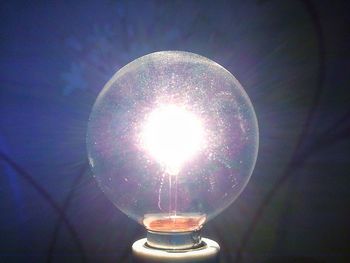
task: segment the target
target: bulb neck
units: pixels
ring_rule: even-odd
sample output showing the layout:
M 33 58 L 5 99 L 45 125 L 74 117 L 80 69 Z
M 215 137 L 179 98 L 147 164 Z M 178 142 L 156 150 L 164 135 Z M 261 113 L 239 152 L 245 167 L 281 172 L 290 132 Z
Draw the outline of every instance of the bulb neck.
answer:
M 171 250 L 181 250 L 197 248 L 202 247 L 203 243 L 201 239 L 201 232 L 200 230 L 184 232 L 161 232 L 157 231 L 147 230 L 147 241 L 146 245 L 152 248 Z

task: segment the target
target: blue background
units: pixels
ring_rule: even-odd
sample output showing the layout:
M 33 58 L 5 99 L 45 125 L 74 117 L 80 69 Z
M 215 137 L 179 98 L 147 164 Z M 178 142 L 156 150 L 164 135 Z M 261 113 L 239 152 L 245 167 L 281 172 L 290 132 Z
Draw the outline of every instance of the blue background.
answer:
M 87 165 L 85 139 L 88 116 L 96 96 L 115 71 L 137 57 L 159 50 L 182 50 L 201 54 L 219 63 L 232 72 L 245 88 L 256 110 L 260 129 L 260 147 L 258 161 L 250 183 L 237 201 L 218 217 L 206 225 L 204 234 L 218 241 L 222 249 L 221 262 L 350 262 L 349 200 L 350 98 L 349 91 L 349 8 L 345 1 L 272 1 L 22 1 L 2 1 L 0 5 L 0 232 L 0 262 L 130 262 L 130 245 L 145 234 L 143 228 L 113 207 L 98 188 Z

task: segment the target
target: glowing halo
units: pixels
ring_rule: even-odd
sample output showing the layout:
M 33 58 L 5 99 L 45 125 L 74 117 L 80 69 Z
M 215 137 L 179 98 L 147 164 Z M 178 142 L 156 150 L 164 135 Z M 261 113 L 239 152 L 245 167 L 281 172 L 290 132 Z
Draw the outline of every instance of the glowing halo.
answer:
M 204 131 L 200 119 L 193 113 L 180 106 L 172 104 L 162 105 L 151 112 L 147 118 L 140 136 L 140 141 L 143 148 L 154 158 L 165 167 L 167 172 L 174 175 L 178 173 L 183 163 L 190 159 L 205 146 Z

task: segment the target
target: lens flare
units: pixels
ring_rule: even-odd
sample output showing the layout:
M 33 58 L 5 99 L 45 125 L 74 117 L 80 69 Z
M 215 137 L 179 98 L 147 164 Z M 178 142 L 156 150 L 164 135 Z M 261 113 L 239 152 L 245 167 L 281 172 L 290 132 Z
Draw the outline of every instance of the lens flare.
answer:
M 183 107 L 175 105 L 163 105 L 151 112 L 147 118 L 140 137 L 140 141 L 143 148 L 158 162 L 165 167 L 165 169 L 169 174 L 174 175 L 178 174 L 183 163 L 184 163 L 205 147 L 204 132 L 200 119 L 194 114 Z

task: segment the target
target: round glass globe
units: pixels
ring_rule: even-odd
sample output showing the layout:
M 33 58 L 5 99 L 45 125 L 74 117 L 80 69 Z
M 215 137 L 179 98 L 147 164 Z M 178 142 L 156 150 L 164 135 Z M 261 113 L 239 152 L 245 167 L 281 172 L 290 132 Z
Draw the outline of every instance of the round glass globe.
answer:
M 225 209 L 236 199 L 248 182 L 256 162 L 258 147 L 258 127 L 255 113 L 249 98 L 240 84 L 231 73 L 218 64 L 204 57 L 192 53 L 175 51 L 167 51 L 153 53 L 134 60 L 119 70 L 105 86 L 99 95 L 93 107 L 88 124 L 87 145 L 88 153 L 94 176 L 104 193 L 121 211 L 145 226 L 148 230 L 170 232 L 178 232 L 199 230 L 203 224 Z

